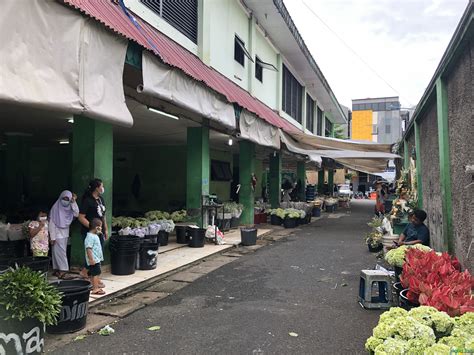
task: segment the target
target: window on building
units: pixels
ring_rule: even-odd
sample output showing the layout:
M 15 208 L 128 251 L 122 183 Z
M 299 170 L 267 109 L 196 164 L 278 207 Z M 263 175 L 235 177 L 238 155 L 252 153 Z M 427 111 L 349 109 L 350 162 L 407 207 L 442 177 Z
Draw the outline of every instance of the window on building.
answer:
M 235 35 L 234 46 L 234 57 L 235 61 L 236 61 L 243 66 L 245 66 L 245 57 L 247 57 L 250 61 L 254 62 L 248 51 L 245 47 L 245 42 L 240 39 L 237 35 Z
M 314 109 L 315 103 L 313 99 L 308 95 L 306 95 L 306 128 L 312 133 L 314 133 Z
M 372 135 L 377 135 L 378 133 L 378 129 L 377 124 L 373 124 L 372 127 Z
M 291 73 L 285 65 L 283 65 L 282 82 L 282 110 L 293 118 L 300 123 L 302 122 L 302 104 L 303 88 L 296 79 Z
M 316 134 L 320 136 L 322 136 L 323 118 L 323 112 L 318 106 L 317 108 L 317 130 Z
M 325 135 L 326 137 L 330 137 L 332 136 L 333 128 L 333 124 L 326 116 L 325 121 Z
M 183 34 L 193 42 L 197 44 L 198 30 L 198 0 L 188 0 L 184 1 L 168 0 L 140 0 L 142 4 L 147 7 Z
M 229 162 L 213 160 L 211 162 L 211 180 L 216 181 L 228 181 L 232 180 L 233 177 Z
M 263 68 L 260 61 L 258 57 L 256 57 L 255 66 L 255 78 L 261 82 L 263 83 Z
M 391 127 L 390 125 L 386 125 L 385 128 L 385 133 L 387 134 L 391 134 Z

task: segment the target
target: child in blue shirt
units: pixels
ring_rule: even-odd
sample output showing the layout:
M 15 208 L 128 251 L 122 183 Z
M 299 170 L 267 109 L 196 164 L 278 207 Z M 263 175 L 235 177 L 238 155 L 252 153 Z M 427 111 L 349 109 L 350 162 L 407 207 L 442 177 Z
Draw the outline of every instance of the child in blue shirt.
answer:
M 101 295 L 105 294 L 105 291 L 99 287 L 100 281 L 99 276 L 101 273 L 101 263 L 104 259 L 103 258 L 103 254 L 99 236 L 102 230 L 102 222 L 99 218 L 94 218 L 90 224 L 89 231 L 84 241 L 86 261 L 87 265 L 88 274 L 91 280 L 93 285 L 92 294 Z

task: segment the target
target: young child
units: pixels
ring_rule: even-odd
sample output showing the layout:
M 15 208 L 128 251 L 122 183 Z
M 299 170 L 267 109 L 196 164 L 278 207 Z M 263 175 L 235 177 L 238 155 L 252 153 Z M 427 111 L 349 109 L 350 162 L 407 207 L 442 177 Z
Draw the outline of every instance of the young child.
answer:
M 37 220 L 30 222 L 28 226 L 30 239 L 31 250 L 34 257 L 43 257 L 48 256 L 49 246 L 49 242 L 48 221 L 47 212 L 43 210 L 40 210 L 37 216 Z
M 102 222 L 99 218 L 94 218 L 90 224 L 89 231 L 86 237 L 84 242 L 88 274 L 91 279 L 93 285 L 92 294 L 101 295 L 105 294 L 104 290 L 100 288 L 100 281 L 99 276 L 101 273 L 101 261 L 104 261 L 103 256 L 102 249 L 100 241 L 98 234 L 100 234 L 102 230 Z

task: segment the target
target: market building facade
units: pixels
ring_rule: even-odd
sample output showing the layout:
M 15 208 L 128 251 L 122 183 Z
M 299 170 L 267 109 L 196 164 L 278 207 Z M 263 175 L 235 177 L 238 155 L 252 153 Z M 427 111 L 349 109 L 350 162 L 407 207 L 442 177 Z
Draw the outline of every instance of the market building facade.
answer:
M 364 164 L 361 158 L 365 147 L 318 139 L 332 135 L 335 123 L 345 124 L 347 119 L 322 73 L 303 42 L 282 1 L 223 1 L 203 0 L 187 2 L 186 8 L 178 8 L 177 2 L 125 1 L 37 1 L 30 2 L 5 1 L 1 33 L 16 33 L 6 39 L 2 48 L 2 80 L 0 86 L 1 140 L 0 161 L 3 167 L 0 178 L 7 190 L 0 206 L 12 222 L 21 222 L 37 205 L 50 205 L 64 188 L 70 188 L 80 196 L 92 178 L 99 177 L 104 181 L 107 216 L 139 214 L 152 209 L 175 210 L 186 208 L 190 214 L 200 218 L 203 195 L 216 194 L 221 201 L 229 200 L 238 190 L 238 199 L 244 206 L 242 224 L 253 224 L 255 198 L 266 197 L 274 206 L 279 204 L 282 170 L 291 170 L 304 187 L 307 168 L 319 169 L 324 178 L 324 162 L 328 162 L 326 176 L 333 182 L 334 157 L 342 164 L 352 162 L 344 158 L 356 159 L 356 164 Z M 82 261 L 80 238 L 73 237 L 73 260 Z M 325 154 L 334 142 L 340 149 L 351 149 L 335 156 Z M 370 162 L 379 167 L 384 164 L 381 153 L 373 153 Z

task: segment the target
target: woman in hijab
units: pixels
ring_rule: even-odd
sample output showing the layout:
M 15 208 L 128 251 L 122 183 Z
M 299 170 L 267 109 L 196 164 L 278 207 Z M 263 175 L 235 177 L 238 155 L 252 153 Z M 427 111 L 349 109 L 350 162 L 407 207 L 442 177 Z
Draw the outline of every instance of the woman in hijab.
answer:
M 68 190 L 62 192 L 57 200 L 51 209 L 50 214 L 49 231 L 52 248 L 52 258 L 54 275 L 61 279 L 68 279 L 67 272 L 69 271 L 69 267 L 67 257 L 67 249 L 69 234 L 69 229 L 73 219 L 79 215 L 79 209 L 76 202 L 77 196 Z

